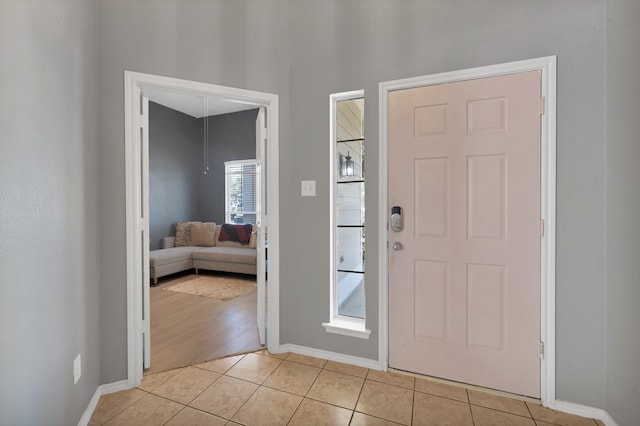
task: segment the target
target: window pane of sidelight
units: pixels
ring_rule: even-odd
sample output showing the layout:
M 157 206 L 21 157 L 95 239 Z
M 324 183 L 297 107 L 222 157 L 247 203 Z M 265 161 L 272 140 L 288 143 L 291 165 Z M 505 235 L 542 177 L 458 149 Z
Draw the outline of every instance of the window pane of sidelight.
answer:
M 362 228 L 356 227 L 348 227 L 346 228 L 338 228 L 337 237 L 337 259 L 336 263 L 338 271 L 349 271 L 364 272 L 364 233 Z
M 337 124 L 337 141 L 360 139 L 364 139 L 364 98 L 356 98 L 352 99 L 342 100 L 337 102 Z
M 360 139 L 361 140 L 352 140 L 337 143 L 337 159 L 338 182 L 360 180 L 364 180 L 364 140 Z M 353 163 L 353 168 L 351 173 L 348 173 L 349 168 L 345 167 L 348 161 Z
M 338 272 L 337 296 L 338 298 L 338 315 L 356 318 L 364 318 L 364 274 L 358 273 L 352 273 Z
M 337 202 L 336 206 L 337 210 L 337 226 L 352 225 L 364 225 L 364 182 L 350 182 L 348 183 L 342 183 L 338 184 L 337 198 Z

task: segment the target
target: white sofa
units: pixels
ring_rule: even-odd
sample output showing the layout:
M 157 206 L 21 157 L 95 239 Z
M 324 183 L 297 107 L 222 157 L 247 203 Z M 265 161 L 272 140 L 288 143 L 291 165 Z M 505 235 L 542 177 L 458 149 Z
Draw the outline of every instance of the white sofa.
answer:
M 256 240 L 255 229 L 252 229 L 250 241 L 246 244 L 232 241 L 219 241 L 221 226 L 211 222 L 183 222 L 176 225 L 176 237 L 163 237 L 161 249 L 150 251 L 150 275 L 154 285 L 158 284 L 158 279 L 164 276 L 194 268 L 196 273 L 201 269 L 256 275 L 257 271 L 256 264 Z

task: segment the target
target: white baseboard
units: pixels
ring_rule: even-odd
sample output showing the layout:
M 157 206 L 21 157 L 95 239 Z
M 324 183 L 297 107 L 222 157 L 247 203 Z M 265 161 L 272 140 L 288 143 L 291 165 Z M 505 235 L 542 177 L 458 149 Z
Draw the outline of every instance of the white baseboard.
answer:
M 556 400 L 551 408 L 559 411 L 584 417 L 600 420 L 607 426 L 618 426 L 617 422 L 603 409 L 583 405 L 564 401 Z
M 78 426 L 87 426 L 96 407 L 98 403 L 101 396 L 123 390 L 129 389 L 131 387 L 126 379 L 121 381 L 115 382 L 98 386 L 95 392 L 83 414 L 78 423 Z
M 292 344 L 282 344 L 273 350 L 270 348 L 269 350 L 275 353 L 290 352 L 329 360 L 337 362 L 346 363 L 372 369 L 379 370 L 380 368 L 378 361 L 370 359 L 352 356 L 334 352 L 318 349 Z
M 380 366 L 377 360 L 367 359 L 319 349 L 292 344 L 284 344 L 274 348 L 268 348 L 273 353 L 277 353 L 290 352 L 329 360 L 339 362 L 351 364 L 371 369 L 380 370 Z M 550 408 L 559 411 L 584 417 L 596 419 L 601 421 L 607 426 L 618 426 L 617 422 L 603 409 L 583 405 L 559 400 L 555 400 Z

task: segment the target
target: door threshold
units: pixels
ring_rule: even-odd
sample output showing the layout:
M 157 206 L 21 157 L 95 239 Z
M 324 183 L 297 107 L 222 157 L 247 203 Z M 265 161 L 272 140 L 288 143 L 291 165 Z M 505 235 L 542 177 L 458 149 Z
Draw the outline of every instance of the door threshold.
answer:
M 541 405 L 541 399 L 507 392 L 498 390 L 465 383 L 459 382 L 421 374 L 392 368 L 388 366 L 388 371 L 391 372 L 416 378 L 466 389 L 478 391 L 494 395 Z

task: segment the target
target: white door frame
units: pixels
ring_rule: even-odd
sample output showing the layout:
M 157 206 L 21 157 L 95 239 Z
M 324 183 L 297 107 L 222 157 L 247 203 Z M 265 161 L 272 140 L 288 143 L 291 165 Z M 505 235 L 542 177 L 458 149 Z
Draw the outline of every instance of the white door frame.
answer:
M 388 94 L 392 91 L 445 83 L 537 70 L 541 71 L 542 85 L 542 95 L 545 100 L 545 110 L 541 122 L 541 217 L 544 222 L 544 234 L 541 240 L 541 281 L 540 285 L 541 307 L 541 360 L 541 400 L 543 405 L 552 407 L 555 403 L 555 298 L 556 184 L 556 56 L 545 57 L 509 63 L 475 68 L 379 83 L 379 218 L 379 245 L 378 252 L 380 284 L 379 290 L 379 367 L 383 370 L 388 369 L 388 289 L 389 285 L 388 268 L 388 220 L 389 216 L 388 191 Z
M 268 167 L 266 173 L 268 215 L 266 224 L 269 232 L 269 281 L 267 297 L 269 305 L 267 316 L 268 329 L 267 340 L 267 347 L 277 348 L 279 340 L 279 187 L 278 141 L 279 105 L 278 95 L 148 74 L 124 71 L 125 129 L 126 242 L 127 312 L 127 382 L 130 387 L 139 386 L 143 375 L 143 330 L 148 325 L 143 322 L 143 288 L 142 277 L 143 269 L 141 232 L 149 229 L 147 217 L 142 217 L 143 205 L 143 159 L 140 138 L 140 129 L 145 127 L 141 120 L 139 111 L 142 91 L 146 88 L 159 88 L 192 93 L 196 96 L 208 96 L 214 98 L 221 98 L 266 108 L 266 114 L 268 143 L 266 155 Z

